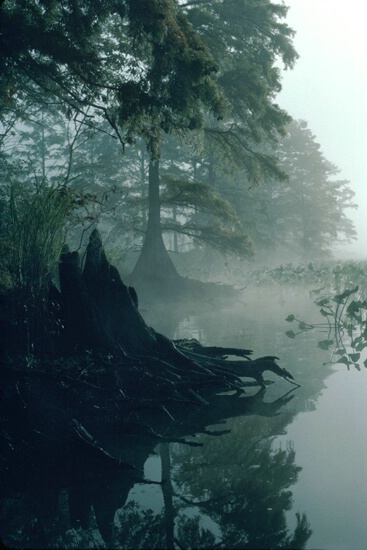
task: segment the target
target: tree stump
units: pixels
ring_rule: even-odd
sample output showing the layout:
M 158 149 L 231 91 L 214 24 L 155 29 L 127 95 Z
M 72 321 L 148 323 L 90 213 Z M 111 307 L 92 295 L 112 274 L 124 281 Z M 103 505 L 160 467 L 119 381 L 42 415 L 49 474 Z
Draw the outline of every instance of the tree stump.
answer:
M 117 269 L 109 263 L 106 257 L 98 231 L 94 230 L 91 235 L 86 254 L 84 269 L 81 268 L 78 252 L 66 252 L 62 255 L 60 265 L 61 311 L 64 323 L 64 329 L 63 338 L 66 349 L 74 350 L 82 348 L 93 349 L 123 350 L 128 353 L 148 353 L 156 347 L 157 343 L 154 331 L 146 325 L 137 308 L 137 297 L 133 288 L 125 285 L 122 281 Z

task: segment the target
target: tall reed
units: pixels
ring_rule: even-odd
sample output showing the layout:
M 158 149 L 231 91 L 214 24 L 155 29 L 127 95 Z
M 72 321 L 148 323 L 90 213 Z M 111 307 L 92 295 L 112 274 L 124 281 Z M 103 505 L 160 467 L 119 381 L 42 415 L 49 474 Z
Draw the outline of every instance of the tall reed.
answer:
M 33 341 L 45 327 L 48 303 L 48 294 L 53 272 L 56 268 L 64 245 L 71 214 L 76 207 L 77 192 L 68 188 L 63 184 L 49 184 L 46 179 L 35 179 L 32 185 L 27 182 L 11 182 L 3 190 L 3 217 L 1 225 L 1 240 L 5 252 L 2 262 L 2 270 L 8 274 L 12 282 L 11 287 L 12 294 L 15 298 L 12 303 L 15 309 L 12 314 L 17 316 L 16 323 L 22 322 L 27 333 L 27 345 L 32 345 Z

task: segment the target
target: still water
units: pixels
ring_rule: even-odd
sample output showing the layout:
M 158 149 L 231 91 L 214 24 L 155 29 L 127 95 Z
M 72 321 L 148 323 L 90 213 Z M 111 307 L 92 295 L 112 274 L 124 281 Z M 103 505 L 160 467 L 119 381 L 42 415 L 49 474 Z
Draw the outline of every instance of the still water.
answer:
M 243 296 L 243 302 L 234 308 L 217 313 L 210 311 L 180 321 L 168 335 L 175 338 L 195 337 L 207 345 L 237 346 L 253 349 L 256 355 L 278 355 L 281 365 L 291 372 L 302 386 L 291 393 L 292 398 L 272 416 L 263 416 L 259 408 L 251 415 L 226 420 L 226 425 L 232 432 L 217 438 L 202 436 L 203 447 L 195 449 L 171 446 L 174 492 L 181 510 L 177 517 L 201 518 L 199 525 L 213 534 L 215 541 L 223 547 L 272 548 L 292 547 L 292 536 L 298 532 L 299 547 L 329 550 L 367 549 L 367 429 L 367 371 L 347 370 L 346 365 L 326 366 L 330 353 L 317 348 L 317 342 L 326 337 L 322 332 L 311 332 L 289 339 L 285 334 L 290 325 L 284 319 L 291 313 L 308 322 L 320 322 L 318 309 L 305 291 L 300 289 L 289 292 L 262 289 Z M 293 389 L 287 382 L 267 373 L 274 382 L 265 392 L 264 403 L 273 403 Z M 129 497 L 158 511 L 163 502 L 155 489 L 143 498 L 136 488 Z M 156 457 L 147 462 L 147 475 L 160 477 L 160 460 Z M 254 395 L 256 389 L 248 388 L 246 396 Z M 186 501 L 203 503 L 185 507 Z M 196 528 L 196 535 L 200 538 L 200 528 Z
M 111 453 L 144 470 L 146 483 L 135 480 L 127 471 L 123 475 L 102 471 L 73 475 L 74 464 L 66 479 L 53 470 L 57 457 L 48 462 L 46 454 L 34 467 L 30 464 L 14 494 L 7 501 L 7 514 L 0 535 L 11 547 L 40 548 L 114 547 L 119 548 L 301 548 L 329 550 L 366 550 L 367 474 L 366 394 L 367 371 L 347 370 L 345 365 L 330 366 L 330 353 L 317 348 L 317 342 L 328 335 L 311 331 L 290 339 L 285 334 L 291 326 L 284 320 L 290 313 L 310 323 L 321 321 L 318 310 L 304 289 L 282 290 L 263 289 L 245 293 L 235 307 L 218 311 L 209 304 L 196 315 L 187 316 L 176 310 L 160 312 L 147 309 L 142 313 L 149 324 L 170 338 L 196 338 L 206 345 L 254 349 L 254 356 L 275 355 L 301 386 L 297 387 L 271 373 L 265 372 L 265 378 L 271 382 L 264 391 L 252 384 L 240 398 L 223 395 L 212 401 L 210 410 L 203 404 L 180 412 L 168 411 L 164 423 L 156 424 L 156 430 L 166 438 L 163 442 L 132 432 L 122 437 L 105 433 L 104 443 Z M 70 526 L 72 507 L 83 506 L 89 515 L 88 529 L 81 524 Z M 101 525 L 115 524 L 113 538 L 106 544 L 103 529 L 98 528 L 98 517 Z M 55 510 L 51 511 L 49 495 L 52 491 L 57 498 Z M 43 522 L 42 539 L 35 538 L 35 527 Z M 178 426 L 185 437 L 174 437 L 173 425 Z M 147 425 L 154 421 L 154 411 L 146 412 Z

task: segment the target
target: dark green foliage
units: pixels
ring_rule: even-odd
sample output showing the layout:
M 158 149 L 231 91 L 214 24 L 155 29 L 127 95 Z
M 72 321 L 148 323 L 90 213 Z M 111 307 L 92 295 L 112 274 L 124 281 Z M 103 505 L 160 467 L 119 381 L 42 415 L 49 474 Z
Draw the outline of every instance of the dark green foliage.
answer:
M 86 221 L 95 221 L 96 197 L 75 183 L 71 184 L 76 175 L 74 171 L 73 160 L 75 141 L 83 135 L 84 126 L 74 121 L 74 127 L 58 114 L 35 107 L 29 108 L 27 124 L 12 127 L 3 140 L 1 163 L 2 180 L 0 190 L 1 219 L 0 224 L 0 292 L 5 295 L 5 305 L 2 314 L 18 333 L 13 335 L 19 349 L 25 345 L 30 353 L 35 341 L 40 339 L 51 327 L 49 301 L 49 291 L 68 232 L 76 226 L 80 229 Z M 26 342 L 21 340 L 26 332 Z
M 213 548 L 215 545 L 216 539 L 213 533 L 209 529 L 202 527 L 202 518 L 198 515 L 191 517 L 184 514 L 178 515 L 177 526 L 177 538 L 182 547 L 191 548 Z
M 284 449 L 274 450 L 264 435 L 265 427 L 259 418 L 246 419 L 242 417 L 240 423 L 230 421 L 231 433 L 225 437 L 217 438 L 200 437 L 204 444 L 202 448 L 190 449 L 190 454 L 184 449 L 178 449 L 173 455 L 175 470 L 175 479 L 182 502 L 188 506 L 198 507 L 203 518 L 209 517 L 216 526 L 217 546 L 221 548 L 303 548 L 291 545 L 291 539 L 295 540 L 297 532 L 307 540 L 311 533 L 305 516 L 301 524 L 297 521 L 297 528 L 293 534 L 287 529 L 285 512 L 291 509 L 291 485 L 296 482 L 301 469 L 295 462 L 295 452 L 291 445 Z M 200 537 L 207 534 L 195 527 L 195 522 L 191 522 L 192 536 Z M 180 540 L 188 547 L 194 546 L 192 538 L 186 541 L 189 531 Z M 279 427 L 275 420 L 272 429 Z M 256 433 L 256 444 L 249 445 L 253 441 Z
M 292 45 L 293 30 L 282 21 L 286 16 L 288 8 L 283 5 L 276 5 L 268 0 L 260 2 L 251 0 L 229 0 L 225 2 L 188 2 L 186 6 L 187 17 L 208 46 L 219 67 L 218 82 L 225 95 L 227 103 L 227 115 L 224 124 L 218 124 L 211 120 L 206 122 L 205 131 L 207 137 L 215 147 L 218 157 L 226 158 L 229 162 L 246 170 L 251 182 L 261 182 L 269 172 L 283 179 L 284 175 L 269 154 L 261 154 L 256 145 L 267 139 L 275 140 L 283 133 L 290 118 L 274 101 L 275 94 L 281 90 L 280 72 L 276 64 L 280 59 L 287 68 L 291 68 L 298 57 Z
M 143 135 L 153 156 L 158 156 L 161 129 L 182 131 L 200 126 L 203 108 L 209 108 L 215 116 L 223 115 L 223 100 L 221 91 L 211 78 L 217 68 L 209 52 L 173 0 L 142 2 L 103 0 L 78 4 L 71 0 L 63 3 L 16 0 L 5 2 L 1 12 L 2 24 L 1 48 L 3 53 L 1 64 L 2 74 L 0 95 L 4 106 L 28 96 L 39 102 L 56 101 L 67 105 L 71 112 L 85 112 L 86 107 L 91 106 L 95 112 L 103 115 L 123 142 L 129 142 L 138 134 Z
M 164 547 L 165 539 L 165 535 L 164 522 L 162 516 L 158 514 L 154 514 L 151 509 L 142 509 L 135 501 L 130 501 L 122 508 L 118 510 L 117 518 L 118 516 L 119 527 L 116 531 L 116 541 L 121 547 L 140 548 L 146 547 L 155 548 L 160 548 Z
M 103 0 L 79 3 L 69 0 L 61 4 L 44 0 L 5 2 L 1 12 L 3 32 L 0 39 L 3 52 L 2 63 L 2 112 L 5 117 L 29 100 L 46 108 L 60 109 L 69 120 L 79 117 L 91 134 L 100 127 L 101 116 L 122 144 L 132 144 L 139 135 L 143 138 L 152 161 L 160 157 L 162 134 L 183 134 L 206 127 L 206 134 L 214 154 L 246 169 L 249 179 L 256 182 L 270 174 L 280 178 L 285 176 L 277 166 L 275 157 L 259 150 L 257 144 L 268 138 L 275 139 L 290 118 L 273 103 L 274 95 L 280 88 L 280 76 L 275 64 L 278 58 L 289 68 L 297 57 L 291 42 L 293 31 L 282 22 L 287 10 L 268 1 L 262 3 L 230 1 L 181 5 L 172 0 L 153 0 L 149 2 L 126 0 Z M 210 244 L 236 254 L 247 255 L 252 253 L 252 245 L 237 221 L 227 212 L 227 219 L 221 214 L 219 223 L 208 220 L 186 224 L 186 234 L 199 237 Z M 211 199 L 212 217 L 224 208 Z M 178 225 L 175 213 L 172 227 Z
M 0 293 L 5 295 L 5 316 L 8 324 L 19 329 L 18 345 L 19 351 L 24 345 L 30 354 L 33 350 L 35 341 L 40 339 L 50 328 L 50 310 L 49 295 L 52 278 L 55 274 L 66 237 L 67 229 L 80 222 L 81 217 L 77 213 L 85 199 L 78 190 L 72 190 L 62 184 L 50 184 L 45 180 L 38 181 L 36 178 L 32 185 L 30 182 L 13 182 L 5 188 L 1 189 L 2 214 L 0 226 L 0 243 L 1 247 L 0 266 Z M 25 334 L 25 341 L 21 340 Z

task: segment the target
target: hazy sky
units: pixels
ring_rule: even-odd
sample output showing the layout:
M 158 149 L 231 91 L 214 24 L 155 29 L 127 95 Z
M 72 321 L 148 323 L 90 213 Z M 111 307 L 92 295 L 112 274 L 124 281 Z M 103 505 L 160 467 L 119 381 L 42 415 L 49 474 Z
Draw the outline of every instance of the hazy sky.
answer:
M 350 0 L 346 3 L 334 0 L 285 0 L 285 4 L 290 7 L 286 21 L 297 33 L 294 39 L 294 45 L 300 56 L 293 71 L 283 71 L 283 88 L 277 102 L 295 118 L 307 120 L 310 129 L 316 137 L 326 158 L 340 168 L 342 178 L 350 181 L 350 185 L 356 194 L 355 201 L 359 206 L 357 211 L 351 210 L 347 211 L 356 224 L 359 239 L 357 244 L 348 245 L 350 250 L 367 256 L 367 242 L 367 99 L 367 35 L 365 19 L 365 2 L 361 0 Z

